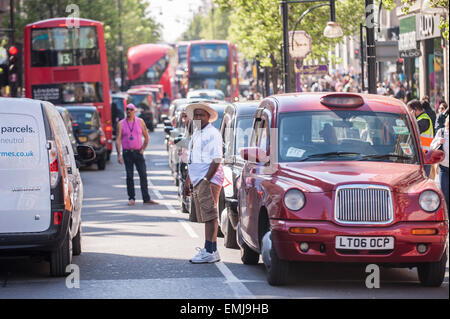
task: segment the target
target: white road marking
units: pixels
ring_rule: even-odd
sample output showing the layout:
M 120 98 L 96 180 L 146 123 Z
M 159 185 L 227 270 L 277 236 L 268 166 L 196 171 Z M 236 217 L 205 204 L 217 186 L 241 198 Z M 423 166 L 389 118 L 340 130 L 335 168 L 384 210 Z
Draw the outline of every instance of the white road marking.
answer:
M 177 221 L 180 223 L 190 236 L 192 238 L 199 238 L 199 237 L 188 223 L 184 221 L 180 220 Z
M 230 287 L 233 291 L 236 298 L 247 298 L 254 299 L 255 297 L 242 282 L 242 281 L 237 278 L 226 265 L 222 262 L 219 262 L 215 263 L 216 266 L 226 279 L 226 282 Z
M 215 265 L 226 279 L 225 283 L 231 288 L 236 298 L 247 298 L 254 299 L 255 297 L 248 289 L 241 280 L 239 280 L 223 262 L 216 262 Z M 188 223 L 182 220 L 177 220 L 183 227 L 189 235 L 190 237 L 195 238 L 199 238 L 199 237 Z M 164 196 L 157 190 L 156 190 L 154 185 L 149 178 L 148 181 L 149 186 L 152 187 L 152 190 L 159 200 L 163 200 Z M 168 204 L 164 204 L 171 214 L 177 214 L 178 212 L 172 205 Z

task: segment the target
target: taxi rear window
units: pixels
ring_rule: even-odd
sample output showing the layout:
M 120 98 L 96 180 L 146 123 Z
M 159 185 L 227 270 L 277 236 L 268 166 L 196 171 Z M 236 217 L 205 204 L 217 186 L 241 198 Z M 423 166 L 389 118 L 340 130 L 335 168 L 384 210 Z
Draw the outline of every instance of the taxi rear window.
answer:
M 40 157 L 40 146 L 41 142 L 40 135 L 41 134 L 36 119 L 29 115 L 4 113 L 0 113 L 0 170 L 30 168 L 32 168 L 38 165 Z
M 345 160 L 390 161 L 408 163 L 419 163 L 417 146 L 408 120 L 405 114 L 369 112 L 354 110 L 347 110 L 335 111 L 281 113 L 279 121 L 279 158 L 281 162 L 336 160 Z

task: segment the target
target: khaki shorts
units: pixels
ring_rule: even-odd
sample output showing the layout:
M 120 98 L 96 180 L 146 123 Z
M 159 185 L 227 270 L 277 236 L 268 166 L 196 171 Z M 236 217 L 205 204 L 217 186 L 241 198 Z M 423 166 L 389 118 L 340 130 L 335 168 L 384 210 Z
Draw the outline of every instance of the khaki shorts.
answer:
M 195 203 L 197 220 L 200 223 L 204 223 L 213 220 L 218 217 L 218 213 L 217 206 L 220 194 L 220 192 L 222 187 L 216 184 L 203 180 L 193 188 L 193 198 Z

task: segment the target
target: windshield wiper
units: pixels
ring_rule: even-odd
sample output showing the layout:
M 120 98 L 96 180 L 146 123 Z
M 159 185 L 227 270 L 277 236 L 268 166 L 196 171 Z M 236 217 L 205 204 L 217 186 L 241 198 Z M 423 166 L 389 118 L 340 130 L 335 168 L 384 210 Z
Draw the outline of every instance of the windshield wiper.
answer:
M 325 157 L 323 158 L 330 157 L 351 156 L 360 156 L 361 154 L 362 153 L 350 152 L 329 152 L 325 153 L 321 153 L 315 154 L 310 155 L 305 158 L 300 160 L 300 161 L 304 161 L 313 158 L 318 158 Z
M 399 159 L 412 160 L 413 158 L 414 157 L 394 154 L 373 154 L 371 155 L 366 155 L 362 157 L 362 160 L 369 159 L 380 159 L 391 158 L 393 157 Z

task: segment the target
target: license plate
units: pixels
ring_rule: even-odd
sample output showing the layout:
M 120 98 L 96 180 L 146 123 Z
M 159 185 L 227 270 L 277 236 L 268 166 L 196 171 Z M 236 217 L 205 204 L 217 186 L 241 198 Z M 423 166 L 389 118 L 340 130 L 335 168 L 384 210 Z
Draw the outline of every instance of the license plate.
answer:
M 87 137 L 85 136 L 80 136 L 79 139 L 80 142 L 83 143 L 87 141 Z
M 394 249 L 394 237 L 355 237 L 341 236 L 337 236 L 335 242 L 337 250 L 338 249 L 364 250 L 387 250 Z

